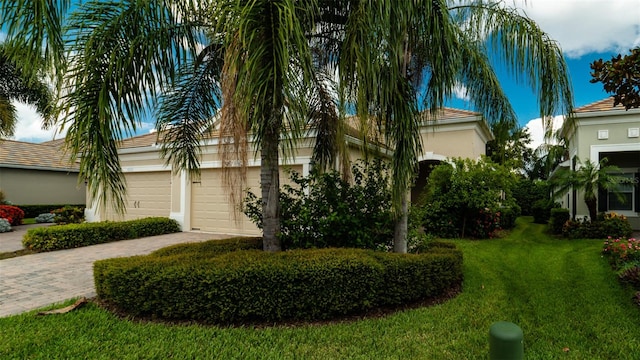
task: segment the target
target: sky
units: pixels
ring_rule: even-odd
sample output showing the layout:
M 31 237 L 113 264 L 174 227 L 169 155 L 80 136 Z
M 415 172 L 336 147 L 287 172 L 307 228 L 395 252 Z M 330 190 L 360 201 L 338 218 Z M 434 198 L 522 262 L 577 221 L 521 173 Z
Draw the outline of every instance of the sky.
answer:
M 602 88 L 600 83 L 590 84 L 590 63 L 600 58 L 608 60 L 620 53 L 625 54 L 632 48 L 640 45 L 640 0 L 507 0 L 506 4 L 516 6 L 538 23 L 541 28 L 560 44 L 568 64 L 574 91 L 574 106 L 579 107 L 603 99 L 609 96 Z M 534 141 L 530 146 L 536 148 L 542 141 L 543 127 L 537 108 L 537 104 L 534 94 L 527 88 L 514 82 L 504 74 L 499 74 L 502 85 L 518 116 L 520 125 L 528 128 Z M 41 119 L 32 107 L 28 105 L 16 103 L 19 119 L 13 140 L 36 142 L 48 141 L 63 136 L 64 132 L 56 132 L 56 129 L 41 130 Z M 452 101 L 452 106 L 473 110 L 463 100 Z M 144 123 L 138 133 L 148 133 L 152 128 L 152 123 Z M 555 124 L 560 125 L 562 116 L 558 116 Z

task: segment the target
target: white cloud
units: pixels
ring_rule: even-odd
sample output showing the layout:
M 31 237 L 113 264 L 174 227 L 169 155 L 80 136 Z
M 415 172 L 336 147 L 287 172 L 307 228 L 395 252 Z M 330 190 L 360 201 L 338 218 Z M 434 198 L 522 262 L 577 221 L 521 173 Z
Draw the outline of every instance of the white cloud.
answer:
M 545 126 L 544 126 L 541 118 L 537 118 L 529 121 L 525 126 L 528 130 L 531 135 L 532 142 L 526 146 L 535 149 L 544 143 Z M 554 117 L 552 121 L 554 131 L 558 129 L 562 126 L 564 119 L 564 115 L 560 115 Z
M 589 52 L 607 52 L 626 53 L 631 48 L 640 45 L 640 2 L 636 0 L 527 0 L 514 0 L 514 4 L 520 8 L 554 39 L 558 41 L 566 55 L 573 58 L 577 58 Z
M 453 90 L 453 93 L 454 97 L 462 100 L 469 101 L 470 99 L 467 88 L 462 84 L 461 83 L 457 83 Z
M 57 133 L 57 128 L 53 128 L 48 130 L 42 130 L 42 117 L 37 112 L 34 106 L 19 102 L 13 102 L 16 109 L 18 119 L 13 139 L 19 141 L 34 142 L 36 143 L 53 140 L 55 138 L 62 138 L 66 134 L 66 130 L 62 133 Z

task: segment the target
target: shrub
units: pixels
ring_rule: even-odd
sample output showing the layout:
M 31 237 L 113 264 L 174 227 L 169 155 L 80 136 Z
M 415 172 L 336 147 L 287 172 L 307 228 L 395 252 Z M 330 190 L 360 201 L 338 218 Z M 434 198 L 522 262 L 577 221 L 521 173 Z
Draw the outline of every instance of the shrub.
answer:
M 541 224 L 547 224 L 550 218 L 551 214 L 551 209 L 560 207 L 560 204 L 548 199 L 539 200 L 534 203 L 531 209 L 534 219 L 534 223 Z
M 84 208 L 79 207 L 67 206 L 51 211 L 55 216 L 55 222 L 58 224 L 78 224 L 84 222 Z
M 608 236 L 617 237 L 627 237 L 631 236 L 632 232 L 632 228 L 626 216 L 618 214 L 612 212 L 605 214 L 599 214 L 598 219 L 598 223 L 602 235 L 601 238 Z
M 10 205 L 0 205 L 0 218 L 7 219 L 12 226 L 16 226 L 21 225 L 24 217 L 24 212 L 18 207 Z
M 149 255 L 97 261 L 94 265 L 94 275 L 97 294 L 103 300 L 132 315 L 157 317 L 172 320 L 194 320 L 209 323 L 236 323 L 328 319 L 338 316 L 360 313 L 377 307 L 403 304 L 441 295 L 462 282 L 462 255 L 458 249 L 440 248 L 436 251 L 419 255 L 386 253 L 360 249 L 327 249 L 295 250 L 273 253 L 251 250 L 201 252 L 179 247 L 169 251 L 161 251 Z M 197 244 L 196 247 L 216 248 L 217 240 L 205 245 Z M 228 250 L 232 249 L 234 244 L 220 242 Z
M 624 263 L 640 262 L 640 239 L 630 238 L 629 239 L 608 237 L 603 246 L 602 252 L 603 256 L 607 257 L 612 265 L 616 268 L 620 268 Z
M 0 233 L 3 233 L 8 232 L 12 230 L 10 222 L 6 219 L 2 218 L 0 218 Z
M 618 276 L 620 281 L 631 286 L 635 289 L 640 289 L 640 261 L 636 261 L 625 266 L 618 272 Z
M 564 224 L 570 220 L 570 216 L 569 209 L 561 208 L 553 208 L 550 213 L 549 226 L 552 234 L 562 234 Z
M 541 200 L 549 200 L 549 187 L 545 181 L 533 180 L 525 178 L 519 178 L 516 185 L 513 189 L 513 195 L 516 202 L 521 207 L 521 214 L 527 216 L 533 215 L 532 205 Z
M 571 220 L 567 221 L 564 225 L 562 231 L 563 236 L 570 238 L 605 238 L 609 236 L 615 238 L 627 237 L 631 235 L 632 229 L 630 224 L 625 216 L 612 213 L 610 214 L 598 215 L 598 220 L 593 222 L 584 219 L 575 221 Z
M 390 246 L 393 236 L 393 220 L 391 210 L 391 195 L 386 167 L 381 161 L 377 160 L 370 163 L 359 162 L 352 166 L 353 180 L 352 184 L 342 179 L 341 174 L 336 171 L 321 173 L 317 170 L 312 170 L 306 178 L 295 172 L 290 172 L 290 179 L 293 185 L 284 185 L 280 193 L 281 217 L 281 229 L 280 238 L 284 249 L 305 248 L 345 247 L 377 249 Z M 250 191 L 244 201 L 243 211 L 258 227 L 262 229 L 262 201 Z
M 42 213 L 35 217 L 36 224 L 37 223 L 51 223 L 55 222 L 55 215 L 51 213 Z
M 37 205 L 16 205 L 23 210 L 25 214 L 25 218 L 34 218 L 39 215 L 45 213 L 50 213 L 55 210 L 62 208 L 66 206 L 70 207 L 81 208 L 84 212 L 85 205 L 83 204 L 41 204 Z
M 457 237 L 464 237 L 487 238 L 492 237 L 501 226 L 502 209 L 508 208 L 513 209 L 515 214 L 517 207 L 511 193 L 516 181 L 514 174 L 504 167 L 485 159 L 478 161 L 466 159 L 453 159 L 448 163 L 444 163 L 435 167 L 429 177 L 424 195 L 425 204 L 424 229 L 428 232 L 440 237 L 452 238 Z M 510 217 L 505 223 L 510 225 Z
M 511 206 L 500 207 L 499 211 L 500 219 L 500 228 L 505 229 L 514 229 L 517 217 L 521 215 L 521 210 L 519 205 L 515 204 Z
M 29 229 L 23 239 L 23 244 L 26 248 L 39 251 L 48 251 L 73 248 L 121 240 L 172 233 L 181 231 L 179 225 L 175 220 L 157 217 L 120 222 L 104 222 L 62 225 Z

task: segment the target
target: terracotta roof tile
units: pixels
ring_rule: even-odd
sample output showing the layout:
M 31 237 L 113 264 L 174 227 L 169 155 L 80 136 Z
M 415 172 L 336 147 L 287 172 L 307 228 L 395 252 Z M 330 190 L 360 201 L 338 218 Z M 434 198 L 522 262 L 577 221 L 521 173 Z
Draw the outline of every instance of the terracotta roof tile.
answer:
M 620 110 L 624 110 L 624 106 L 620 104 L 614 107 L 614 101 L 613 97 L 609 97 L 604 99 L 579 107 L 574 110 L 575 113 L 582 113 L 602 111 Z
M 70 163 L 68 155 L 65 151 L 61 150 L 60 146 L 55 146 L 8 140 L 2 140 L 0 143 L 0 167 L 6 166 L 15 167 L 38 168 L 44 168 L 66 170 L 73 171 L 78 169 L 78 165 Z

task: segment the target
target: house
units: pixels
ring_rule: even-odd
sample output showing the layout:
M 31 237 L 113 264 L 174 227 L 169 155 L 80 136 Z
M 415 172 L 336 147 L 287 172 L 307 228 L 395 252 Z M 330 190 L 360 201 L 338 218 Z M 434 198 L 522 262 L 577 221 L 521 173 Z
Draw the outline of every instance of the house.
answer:
M 244 235 L 256 235 L 261 233 L 239 210 L 238 203 L 229 199 L 235 195 L 235 200 L 242 200 L 246 192 L 237 195 L 223 180 L 222 160 L 219 146 L 221 138 L 214 136 L 203 140 L 203 150 L 201 158 L 201 177 L 193 180 L 184 172 L 173 172 L 171 167 L 160 155 L 160 146 L 157 134 L 152 133 L 123 140 L 119 147 L 120 161 L 127 185 L 126 210 L 125 215 L 119 215 L 110 209 L 100 209 L 95 205 L 87 208 L 85 214 L 88 221 L 115 220 L 127 220 L 152 216 L 163 216 L 173 218 L 181 224 L 183 231 L 202 231 Z M 431 165 L 452 157 L 478 158 L 485 153 L 486 142 L 493 138 L 486 122 L 480 114 L 468 111 L 444 108 L 435 119 L 425 118 L 421 131 L 424 151 L 420 159 L 420 175 L 416 183 L 416 188 L 424 186 Z M 281 184 L 286 183 L 288 179 L 285 169 L 293 170 L 305 176 L 310 172 L 314 139 L 309 136 L 300 140 L 296 146 L 295 157 L 285 162 L 281 159 Z M 259 195 L 260 156 L 250 152 L 247 164 L 245 188 Z M 347 145 L 350 162 L 362 157 L 359 140 L 348 134 L 345 138 Z M 232 175 L 239 176 L 239 171 Z
M 17 205 L 70 204 L 84 204 L 86 190 L 84 184 L 78 184 L 78 165 L 69 163 L 69 158 L 63 149 L 63 141 L 57 140 L 40 144 L 8 140 L 1 140 L 0 145 L 0 188 L 4 194 L 6 199 Z
M 583 162 L 587 160 L 597 163 L 607 157 L 607 164 L 617 166 L 621 171 L 620 175 L 629 179 L 631 184 L 621 185 L 619 190 L 626 201 L 620 201 L 618 197 L 606 191 L 600 191 L 598 195 L 597 204 L 599 212 L 613 212 L 625 215 L 635 230 L 640 230 L 640 109 L 630 109 L 626 112 L 623 106 L 613 106 L 614 102 L 613 98 L 608 98 L 575 109 L 575 125 L 571 127 L 566 126 L 561 130 L 569 143 L 568 159 L 561 166 L 575 169 L 578 159 Z M 560 199 L 563 207 L 570 209 L 570 213 L 577 218 L 588 217 L 588 210 L 580 193 L 569 192 Z

